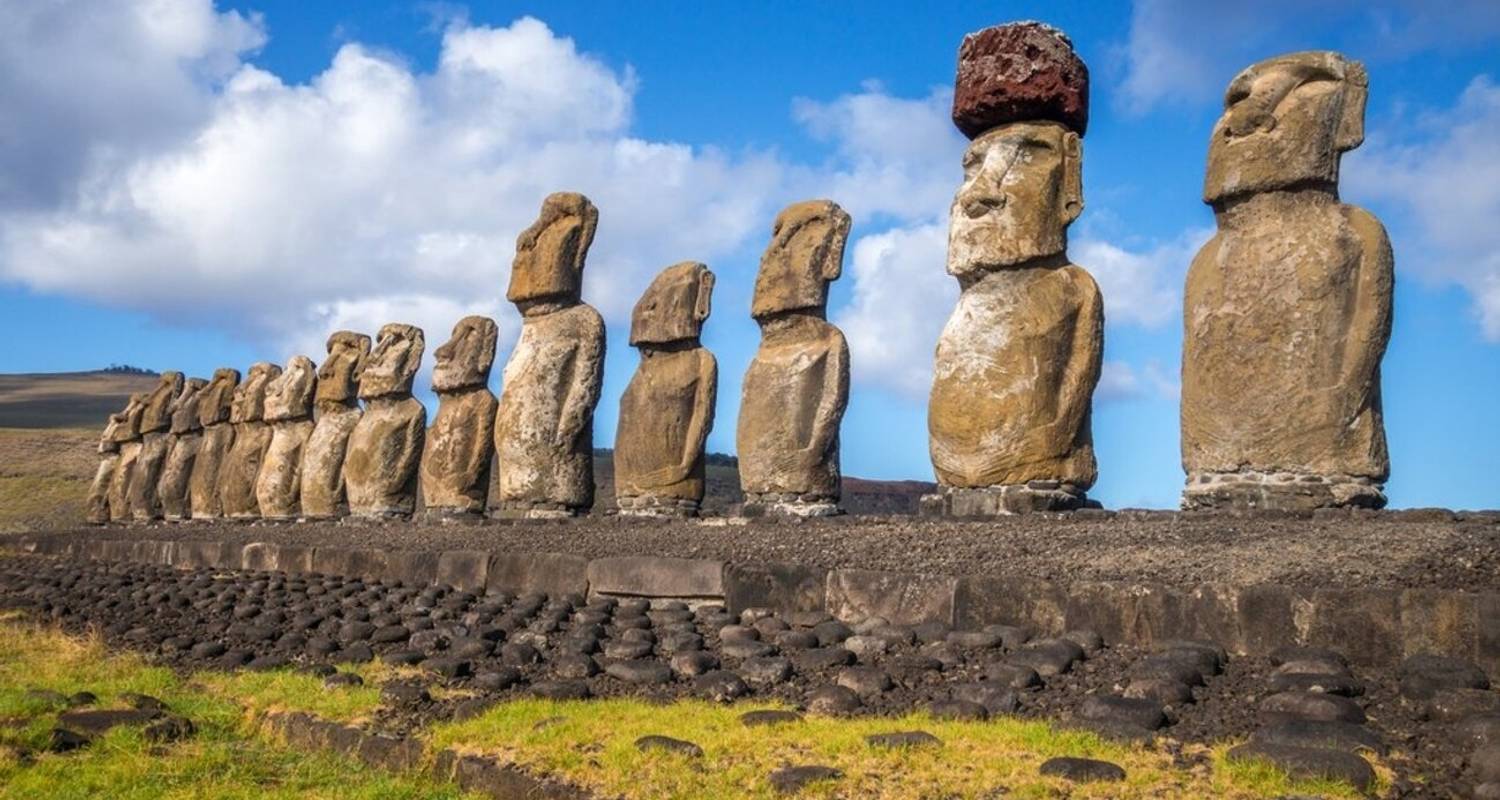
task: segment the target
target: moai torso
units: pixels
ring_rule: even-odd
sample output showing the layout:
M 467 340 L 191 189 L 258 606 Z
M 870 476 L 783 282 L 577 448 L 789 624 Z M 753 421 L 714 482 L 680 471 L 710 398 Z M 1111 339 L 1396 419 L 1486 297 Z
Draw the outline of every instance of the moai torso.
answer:
M 351 433 L 344 463 L 344 474 L 350 515 L 371 519 L 410 517 L 415 508 L 419 462 L 423 447 L 426 422 L 426 408 L 410 394 L 413 378 L 420 364 L 425 342 L 422 330 L 413 326 L 392 323 L 381 327 L 376 345 L 360 378 L 359 393 L 366 402 L 366 409 Z
M 497 497 L 491 499 L 494 515 L 527 517 L 566 516 L 586 511 L 593 504 L 592 421 L 602 382 L 606 332 L 598 312 L 580 301 L 581 272 L 597 225 L 597 211 L 585 196 L 558 192 L 545 198 L 539 219 L 519 236 L 507 297 L 524 315 L 520 338 L 504 370 L 494 432 L 498 468 Z
M 307 519 L 331 519 L 347 515 L 348 509 L 343 470 L 349 439 L 362 414 L 358 399 L 358 383 L 371 349 L 369 336 L 348 331 L 339 331 L 331 335 L 327 343 L 327 356 L 318 369 L 315 397 L 317 412 L 314 426 L 304 449 L 301 473 L 300 501 L 302 516 Z
M 494 321 L 483 316 L 471 316 L 460 320 L 453 330 L 450 340 L 435 351 L 436 365 L 433 375 L 433 387 L 439 396 L 439 407 L 431 428 L 427 432 L 421 464 L 420 483 L 423 502 L 428 514 L 440 518 L 481 515 L 485 512 L 494 447 L 493 434 L 498 402 L 487 386 L 495 355 L 498 329 Z
M 614 454 L 615 493 L 621 514 L 629 515 L 696 515 L 703 498 L 705 477 L 704 446 L 713 423 L 717 384 L 717 365 L 713 355 L 698 342 L 702 324 L 709 314 L 714 276 L 705 266 L 691 261 L 665 269 L 653 282 L 634 309 L 630 342 L 641 349 L 641 361 L 621 398 Z
M 266 520 L 294 520 L 300 513 L 301 470 L 305 446 L 314 428 L 312 405 L 316 382 L 316 370 L 311 360 L 302 355 L 289 360 L 286 370 L 268 385 L 265 418 L 272 428 L 272 437 L 256 482 L 256 496 L 261 515 Z
M 199 420 L 203 430 L 189 483 L 189 503 L 192 520 L 211 520 L 223 517 L 223 508 L 219 492 L 219 477 L 233 443 L 235 428 L 229 420 L 234 396 L 240 380 L 240 372 L 234 369 L 222 368 L 216 371 L 198 400 Z
M 141 420 L 141 449 L 133 470 L 128 489 L 132 516 L 136 522 L 146 522 L 161 518 L 162 511 L 158 490 L 158 486 L 170 445 L 170 430 L 173 407 L 183 390 L 184 380 L 181 372 L 167 371 L 162 374 L 155 389 L 148 396 Z
M 281 374 L 281 367 L 267 362 L 258 362 L 251 367 L 244 382 L 235 389 L 230 420 L 234 427 L 234 439 L 220 469 L 219 490 L 223 516 L 232 519 L 245 520 L 259 518 L 260 512 L 255 490 L 257 480 L 273 435 L 273 428 L 264 418 L 266 392 L 271 381 Z
M 1331 52 L 1282 56 L 1255 65 L 1236 78 L 1211 142 L 1205 197 L 1215 208 L 1219 230 L 1192 262 L 1184 294 L 1182 425 L 1183 464 L 1188 474 L 1185 507 L 1301 509 L 1341 505 L 1382 506 L 1388 459 L 1381 415 L 1379 366 L 1390 332 L 1393 263 L 1389 242 L 1379 221 L 1361 209 L 1340 203 L 1336 191 L 1339 152 L 1355 147 L 1361 138 L 1365 82 L 1362 68 Z
M 120 444 L 117 438 L 119 429 L 127 420 L 129 404 L 126 411 L 110 415 L 106 425 L 101 434 L 97 449 L 101 457 L 90 487 L 85 506 L 85 520 L 88 524 L 101 525 L 110 521 L 110 485 L 120 460 Z
M 190 516 L 190 480 L 202 437 L 199 416 L 200 399 L 209 382 L 199 378 L 191 378 L 186 381 L 183 390 L 172 408 L 168 453 L 158 485 L 158 492 L 164 517 L 169 521 L 180 521 Z
M 147 395 L 143 394 L 133 395 L 122 414 L 122 419 L 114 430 L 114 440 L 118 453 L 118 461 L 110 479 L 108 493 L 109 522 L 125 522 L 131 519 L 129 496 L 132 474 L 141 449 L 140 425 L 145 408 Z

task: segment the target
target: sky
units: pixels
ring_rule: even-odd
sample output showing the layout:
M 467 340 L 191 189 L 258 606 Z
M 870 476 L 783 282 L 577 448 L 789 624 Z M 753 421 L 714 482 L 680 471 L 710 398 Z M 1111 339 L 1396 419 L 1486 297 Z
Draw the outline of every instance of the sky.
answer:
M 748 313 L 754 274 L 778 210 L 795 200 L 832 198 L 854 217 L 842 278 L 832 287 L 829 316 L 849 337 L 853 384 L 842 436 L 845 475 L 930 480 L 925 414 L 935 341 L 958 295 L 944 268 L 946 221 L 965 141 L 949 121 L 956 50 L 965 33 L 1010 20 L 1039 19 L 1064 29 L 1091 70 L 1091 117 L 1084 143 L 1085 212 L 1070 230 L 1070 259 L 1094 273 L 1106 301 L 1105 365 L 1093 416 L 1100 477 L 1091 494 L 1111 507 L 1175 507 L 1182 482 L 1178 445 L 1181 289 L 1188 262 L 1215 226 L 1201 195 L 1206 142 L 1230 78 L 1248 64 L 1287 51 L 1333 48 L 1365 63 L 1371 78 L 1365 144 L 1343 158 L 1342 199 L 1371 210 L 1388 228 L 1397 260 L 1396 321 L 1383 372 L 1393 507 L 1500 507 L 1500 189 L 1500 4 L 1482 0 L 1437 3 L 1370 0 L 1139 0 L 1135 2 L 906 4 L 668 3 L 213 2 L 209 0 L 0 0 L 0 311 L 13 343 L 0 351 L 0 372 L 75 371 L 121 363 L 206 376 L 216 367 L 321 355 L 328 332 L 408 321 L 427 330 L 426 386 L 434 350 L 461 315 L 483 313 L 499 322 L 501 361 L 516 342 L 521 317 L 503 298 L 515 242 L 550 191 L 584 191 L 601 211 L 583 290 L 609 324 L 606 382 L 595 422 L 597 444 L 613 442 L 617 401 L 638 361 L 626 342 L 630 308 L 657 270 L 683 260 L 705 261 L 719 278 L 704 341 L 720 361 L 719 409 L 709 448 L 732 453 L 740 383 L 760 336 Z

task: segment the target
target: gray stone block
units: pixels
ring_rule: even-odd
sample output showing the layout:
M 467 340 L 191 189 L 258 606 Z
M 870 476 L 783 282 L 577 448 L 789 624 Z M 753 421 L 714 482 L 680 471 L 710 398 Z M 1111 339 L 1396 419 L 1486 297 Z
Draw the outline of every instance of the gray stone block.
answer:
M 390 551 L 386 556 L 388 577 L 399 580 L 409 586 L 421 587 L 436 583 L 438 574 L 439 553 L 432 551 Z
M 1300 610 L 1307 607 L 1307 601 L 1301 593 L 1285 586 L 1270 584 L 1260 584 L 1240 587 L 1235 590 L 1236 598 L 1234 608 L 1240 640 L 1239 652 L 1247 654 L 1268 654 L 1277 649 L 1300 642 L 1297 622 Z
M 462 590 L 482 592 L 486 587 L 490 554 L 484 551 L 443 551 L 438 557 L 436 581 Z
M 1400 589 L 1369 588 L 1365 589 L 1318 589 L 1311 592 L 1312 610 L 1302 642 L 1332 648 L 1341 652 L 1352 662 L 1374 665 L 1392 664 L 1399 660 L 1402 650 L 1400 630 Z
M 1473 661 L 1478 655 L 1479 634 L 1478 597 L 1471 593 L 1438 589 L 1407 589 L 1400 593 L 1400 617 L 1401 657 L 1423 653 L 1438 653 Z
M 1063 587 L 1053 582 L 1033 578 L 992 575 L 978 575 L 959 577 L 956 589 L 954 627 L 963 630 L 978 630 L 987 625 L 998 624 L 1023 626 L 1040 636 L 1056 636 L 1066 630 L 1067 593 Z
M 953 624 L 958 578 L 951 576 L 927 575 L 877 571 L 840 569 L 829 571 L 826 592 L 826 606 L 829 613 L 839 620 L 856 621 L 872 616 L 879 616 L 896 625 L 912 625 L 933 621 Z
M 240 550 L 220 541 L 180 541 L 175 550 L 175 562 L 178 567 L 186 569 L 204 569 L 227 568 L 233 552 L 233 561 L 239 562 Z
M 807 611 L 825 611 L 827 570 L 819 568 L 784 562 L 726 565 L 724 576 L 725 605 L 733 614 L 752 607 L 770 608 L 784 614 Z
M 591 593 L 602 594 L 669 598 L 720 599 L 725 595 L 725 565 L 723 561 L 658 557 L 615 557 L 591 560 L 587 569 L 588 585 Z
M 253 571 L 274 571 L 278 569 L 279 555 L 279 548 L 276 544 L 264 542 L 252 542 L 244 546 L 241 551 L 241 568 Z
M 279 556 L 277 562 L 277 569 L 287 573 L 304 573 L 312 571 L 311 567 L 314 548 L 305 546 L 297 546 L 281 544 L 279 548 Z
M 586 594 L 589 589 L 587 574 L 588 560 L 579 556 L 550 553 L 495 553 L 490 556 L 486 585 L 488 591 L 504 592 L 517 595 L 538 592 L 554 596 L 573 593 Z

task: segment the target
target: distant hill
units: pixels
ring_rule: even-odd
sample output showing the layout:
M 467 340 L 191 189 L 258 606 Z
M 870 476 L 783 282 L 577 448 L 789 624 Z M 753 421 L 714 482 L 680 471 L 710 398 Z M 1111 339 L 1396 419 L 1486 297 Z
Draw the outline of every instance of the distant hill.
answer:
M 106 370 L 72 373 L 0 374 L 0 428 L 85 428 L 102 429 L 109 415 L 122 410 L 132 393 L 148 391 L 156 384 L 157 373 L 126 366 L 115 366 Z

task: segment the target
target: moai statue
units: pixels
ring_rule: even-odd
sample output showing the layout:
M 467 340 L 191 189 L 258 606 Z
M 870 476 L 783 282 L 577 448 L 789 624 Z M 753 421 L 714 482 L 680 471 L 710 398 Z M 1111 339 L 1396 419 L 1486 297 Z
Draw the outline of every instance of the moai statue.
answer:
M 425 341 L 421 328 L 392 322 L 380 328 L 375 347 L 359 377 L 359 396 L 367 403 L 350 436 L 343 468 L 350 515 L 369 520 L 409 518 L 415 509 L 420 455 L 423 449 L 426 420 L 425 407 L 411 395 L 412 384 L 423 354 Z
M 498 517 L 566 517 L 585 511 L 593 505 L 592 420 L 601 389 L 606 332 L 599 313 L 580 299 L 582 269 L 597 226 L 598 210 L 580 193 L 556 193 L 545 198 L 538 221 L 519 235 L 507 297 L 524 315 L 518 343 L 505 367 L 495 429 L 499 476 L 491 514 Z
M 272 427 L 272 437 L 256 482 L 255 491 L 261 517 L 268 520 L 283 521 L 296 520 L 300 511 L 301 472 L 305 447 L 314 429 L 313 404 L 316 381 L 316 367 L 308 357 L 298 355 L 292 358 L 283 372 L 268 384 L 265 402 L 265 419 Z
M 200 378 L 189 378 L 172 406 L 168 455 L 157 487 L 164 518 L 170 522 L 181 522 L 191 516 L 190 481 L 202 438 L 202 428 L 199 412 L 201 399 L 208 382 Z
M 989 28 L 966 36 L 959 51 L 953 115 L 956 126 L 972 140 L 963 158 L 964 179 L 951 204 L 947 272 L 960 283 L 960 298 L 938 341 L 928 417 L 930 454 L 940 490 L 923 498 L 922 513 L 975 517 L 1084 507 L 1097 472 L 1091 433 L 1091 401 L 1102 368 L 1103 302 L 1095 281 L 1085 269 L 1071 263 L 1066 252 L 1068 226 L 1082 213 L 1081 142 L 1088 119 L 1088 71 L 1064 33 L 1037 22 L 1024 22 Z
M 1279 56 L 1251 66 L 1232 80 L 1210 140 L 1204 199 L 1214 209 L 1218 231 L 1193 260 L 1185 286 L 1181 419 L 1182 459 L 1187 478 L 1182 507 L 1293 510 L 1345 506 L 1380 508 L 1389 464 L 1382 419 L 1380 368 L 1392 325 L 1393 254 L 1382 224 L 1367 211 L 1340 202 L 1337 189 L 1341 154 L 1361 144 L 1368 81 L 1363 66 L 1334 52 L 1318 51 Z
M 219 483 L 222 467 L 229 455 L 234 440 L 235 426 L 230 422 L 231 410 L 241 377 L 239 370 L 221 367 L 214 374 L 198 399 L 199 422 L 203 431 L 189 482 L 189 508 L 192 520 L 203 521 L 221 519 L 224 514 L 219 492 Z
M 110 486 L 120 461 L 120 443 L 118 439 L 121 428 L 126 424 L 130 411 L 128 404 L 124 411 L 111 414 L 101 434 L 97 449 L 100 460 L 86 500 L 85 521 L 92 525 L 102 525 L 110 522 Z M 129 402 L 135 402 L 135 396 Z
M 825 321 L 828 284 L 839 277 L 851 219 L 843 209 L 829 200 L 796 203 L 783 210 L 775 220 L 770 243 L 761 259 L 750 311 L 762 330 L 761 345 L 744 376 L 737 436 L 740 480 L 744 494 L 743 513 L 748 516 L 828 516 L 840 513 L 841 478 L 839 456 L 839 429 L 848 400 L 849 360 L 847 341 L 839 329 Z
M 348 512 L 343 471 L 344 462 L 349 439 L 362 414 L 358 400 L 358 383 L 371 349 L 371 339 L 366 335 L 345 330 L 331 335 L 327 342 L 327 356 L 318 369 L 315 397 L 316 411 L 315 427 L 306 444 L 302 463 L 300 497 L 302 518 L 310 520 L 326 520 L 345 516 Z
M 633 309 L 630 344 L 640 349 L 640 363 L 621 399 L 614 455 L 615 496 L 622 516 L 692 516 L 697 514 L 705 489 L 705 441 L 713 426 L 717 386 L 717 362 L 699 340 L 702 327 L 710 312 L 715 275 L 702 263 L 684 262 L 664 269 L 647 289 Z
M 426 438 L 420 469 L 420 488 L 427 516 L 435 521 L 480 517 L 484 516 L 494 447 L 493 433 L 498 401 L 487 386 L 496 353 L 498 330 L 495 321 L 485 316 L 467 316 L 455 325 L 450 340 L 435 350 L 436 365 L 433 372 L 433 390 L 439 394 L 439 408 Z
M 264 419 L 266 395 L 270 382 L 281 374 L 280 366 L 267 362 L 257 362 L 250 367 L 246 379 L 234 392 L 230 420 L 234 427 L 234 440 L 220 469 L 219 490 L 223 516 L 232 520 L 251 520 L 259 518 L 260 512 L 256 492 L 256 483 L 273 435 L 272 426 Z
M 158 491 L 158 486 L 170 445 L 171 414 L 174 403 L 183 391 L 184 377 L 181 372 L 167 371 L 162 373 L 156 386 L 147 396 L 140 424 L 141 448 L 127 486 L 132 519 L 139 524 L 162 518 L 162 509 Z
M 140 425 L 146 407 L 148 395 L 144 393 L 132 394 L 126 407 L 121 414 L 122 418 L 114 430 L 114 440 L 119 456 L 118 461 L 111 477 L 108 490 L 108 505 L 109 521 L 117 523 L 129 522 L 132 518 L 129 502 L 129 492 L 132 476 L 142 448 Z

